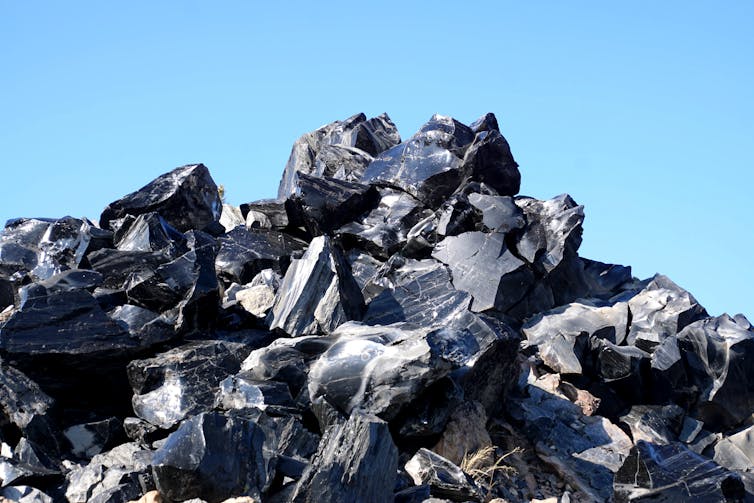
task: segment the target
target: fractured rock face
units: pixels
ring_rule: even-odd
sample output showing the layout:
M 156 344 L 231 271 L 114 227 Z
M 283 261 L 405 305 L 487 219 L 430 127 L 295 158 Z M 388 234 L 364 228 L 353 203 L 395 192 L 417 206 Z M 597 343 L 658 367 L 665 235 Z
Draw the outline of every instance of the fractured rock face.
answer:
M 215 402 L 215 395 L 222 380 L 238 371 L 244 358 L 249 354 L 243 344 L 223 341 L 197 341 L 174 349 L 147 360 L 133 360 L 128 367 L 129 379 L 134 390 L 133 407 L 136 414 L 143 419 L 163 429 L 168 429 L 185 418 L 203 411 L 211 410 Z
M 323 501 L 338 503 L 346 503 L 356 501 L 368 503 L 380 503 L 390 499 L 395 485 L 398 463 L 398 451 L 392 440 L 387 423 L 371 415 L 355 411 L 344 425 L 333 425 L 324 433 L 317 452 L 302 475 L 290 501 L 312 503 Z
M 465 174 L 463 168 L 463 157 L 467 148 L 474 138 L 474 134 L 468 127 L 449 117 L 434 115 L 412 138 L 378 155 L 365 171 L 361 179 L 362 183 L 370 183 L 396 187 L 409 193 L 418 199 L 430 205 L 435 205 L 451 194 L 461 183 Z
M 136 216 L 155 211 L 171 225 L 182 232 L 194 229 L 200 230 L 215 222 L 219 221 L 222 205 L 216 184 L 211 177 L 207 168 L 202 164 L 182 166 L 157 178 L 140 189 L 109 204 L 100 217 L 100 227 L 108 229 L 112 221 L 129 215 Z
M 659 445 L 638 441 L 615 476 L 615 502 L 625 502 L 649 498 L 661 501 L 743 501 L 746 492 L 739 476 L 719 466 L 711 460 L 698 455 L 679 443 Z
M 368 120 L 364 114 L 358 114 L 343 121 L 336 121 L 304 135 L 295 142 L 278 190 L 278 199 L 284 199 L 295 192 L 295 178 L 298 173 L 316 176 L 328 176 L 348 181 L 357 181 L 359 177 L 372 157 L 399 143 L 400 138 L 394 124 L 386 114 Z
M 340 250 L 325 235 L 314 239 L 301 259 L 294 260 L 282 280 L 275 303 L 272 307 L 270 329 L 279 329 L 292 337 L 318 333 L 329 333 L 346 321 L 360 318 L 363 311 L 363 300 L 359 289 Z
M 268 488 L 274 474 L 273 455 L 270 449 L 274 444 L 274 431 L 260 422 L 233 415 L 224 415 L 216 413 L 200 413 L 181 423 L 179 427 L 154 454 L 152 470 L 156 486 L 160 493 L 171 500 L 182 501 L 192 498 L 201 497 L 213 502 L 218 502 L 239 494 L 246 494 L 256 498 Z

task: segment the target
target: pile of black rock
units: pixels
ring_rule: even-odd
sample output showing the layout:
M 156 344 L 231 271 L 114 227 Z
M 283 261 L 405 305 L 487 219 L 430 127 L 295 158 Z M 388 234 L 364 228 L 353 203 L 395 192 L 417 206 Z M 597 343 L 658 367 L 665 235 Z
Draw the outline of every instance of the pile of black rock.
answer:
M 132 500 L 219 502 L 235 496 L 263 502 L 329 502 L 520 501 L 740 501 L 754 490 L 754 329 L 743 315 L 710 317 L 692 296 L 663 275 L 638 281 L 628 268 L 578 257 L 584 210 L 567 194 L 543 201 L 519 195 L 520 171 L 492 113 L 467 126 L 449 117 L 435 116 L 404 143 L 386 114 L 369 120 L 362 113 L 303 135 L 294 145 L 276 198 L 234 206 L 224 204 L 205 165 L 187 165 L 108 205 L 97 224 L 82 218 L 9 220 L 0 238 L 0 496 L 16 502 L 120 502 Z

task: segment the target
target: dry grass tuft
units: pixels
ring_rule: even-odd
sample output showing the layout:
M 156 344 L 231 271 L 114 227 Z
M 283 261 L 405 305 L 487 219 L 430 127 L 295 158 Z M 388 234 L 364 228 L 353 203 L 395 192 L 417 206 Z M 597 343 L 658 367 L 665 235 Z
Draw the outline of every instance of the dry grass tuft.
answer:
M 460 465 L 461 470 L 472 478 L 479 485 L 486 489 L 487 494 L 490 494 L 493 488 L 495 475 L 499 473 L 505 476 L 511 476 L 516 474 L 517 470 L 512 466 L 505 464 L 505 460 L 509 457 L 523 452 L 523 448 L 517 447 L 499 457 L 495 461 L 495 454 L 496 450 L 494 446 L 486 446 L 472 453 L 467 453 L 464 457 Z

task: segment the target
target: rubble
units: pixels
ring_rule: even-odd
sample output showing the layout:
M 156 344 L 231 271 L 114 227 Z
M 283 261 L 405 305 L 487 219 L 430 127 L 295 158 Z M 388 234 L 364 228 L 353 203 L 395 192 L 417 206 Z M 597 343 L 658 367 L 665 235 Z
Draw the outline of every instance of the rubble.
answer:
M 437 114 L 403 143 L 390 117 L 358 114 L 302 135 L 294 144 L 275 198 L 225 205 L 207 168 L 199 163 L 176 168 L 107 206 L 96 224 L 85 218 L 20 218 L 9 221 L 0 235 L 0 500 L 43 503 L 54 501 L 113 503 L 125 501 L 259 502 L 622 501 L 637 499 L 735 501 L 754 497 L 754 328 L 744 315 L 711 317 L 692 295 L 661 274 L 639 281 L 629 267 L 580 257 L 585 209 L 567 194 L 544 200 L 518 194 L 522 175 L 493 113 L 468 125 Z

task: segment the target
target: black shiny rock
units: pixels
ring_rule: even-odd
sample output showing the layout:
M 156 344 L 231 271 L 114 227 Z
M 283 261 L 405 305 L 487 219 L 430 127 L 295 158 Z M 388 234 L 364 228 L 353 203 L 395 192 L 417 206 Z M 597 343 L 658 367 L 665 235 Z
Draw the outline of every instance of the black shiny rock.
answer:
M 331 332 L 341 324 L 349 320 L 360 319 L 364 309 L 363 299 L 358 285 L 351 274 L 348 264 L 339 248 L 333 244 L 328 236 L 320 236 L 312 240 L 302 259 L 294 260 L 288 269 L 278 290 L 276 299 L 269 317 L 271 330 L 277 329 L 293 337 L 303 335 Z
M 292 396 L 297 396 L 305 384 L 311 363 L 330 347 L 333 342 L 333 338 L 324 336 L 302 336 L 304 337 L 278 339 L 265 347 L 252 351 L 242 364 L 241 369 L 244 373 L 244 378 L 262 381 L 270 380 L 286 383 L 289 387 Z
M 464 193 L 459 193 L 454 195 L 444 203 L 438 211 L 439 214 L 436 231 L 439 236 L 454 236 L 466 232 L 476 230 L 478 223 L 481 219 L 481 212 L 469 203 L 468 197 Z
M 358 408 L 367 411 L 387 420 L 393 419 L 402 408 L 416 399 L 426 386 L 447 375 L 453 370 L 469 362 L 479 350 L 479 344 L 469 331 L 448 327 L 433 329 L 397 325 L 385 326 L 371 326 L 348 322 L 333 333 L 335 341 L 318 359 L 312 366 L 309 376 L 309 394 L 312 399 L 322 396 L 333 405 L 347 414 Z
M 285 206 L 285 202 L 272 199 L 266 199 L 240 205 L 240 210 L 245 220 L 247 227 L 251 229 L 256 228 L 268 228 L 266 224 L 269 223 L 269 228 L 280 231 L 286 228 L 289 224 L 288 215 Z
M 123 290 L 133 283 L 135 278 L 148 277 L 154 274 L 156 269 L 162 265 L 174 260 L 178 256 L 171 256 L 167 249 L 154 252 L 134 251 L 124 251 L 113 249 L 100 249 L 86 256 L 92 268 L 103 276 L 103 287 L 114 291 Z
M 549 273 L 559 266 L 567 255 L 569 251 L 575 253 L 581 243 L 582 235 L 582 225 L 584 218 L 583 206 L 577 204 L 570 196 L 564 194 L 549 200 L 542 201 L 526 197 L 519 197 L 515 199 L 516 205 L 522 209 L 525 215 L 527 223 L 516 245 L 518 255 L 545 273 Z
M 361 182 L 396 187 L 409 193 L 430 206 L 435 207 L 458 188 L 464 179 L 463 158 L 467 148 L 474 138 L 474 134 L 468 127 L 449 117 L 434 115 L 412 138 L 378 155 L 363 174 Z
M 118 418 L 112 417 L 104 420 L 74 425 L 67 428 L 62 433 L 71 446 L 71 453 L 78 458 L 90 459 L 95 455 L 119 445 L 127 440 L 122 423 Z
M 609 298 L 620 293 L 624 289 L 629 288 L 633 280 L 632 274 L 630 266 L 615 265 L 582 258 L 581 260 L 583 267 L 583 278 L 588 290 L 588 296 L 595 298 Z
M 357 218 L 341 227 L 337 232 L 347 245 L 360 248 L 378 257 L 387 258 L 404 246 L 407 240 L 407 235 L 410 229 L 421 219 L 428 216 L 422 204 L 411 195 L 401 191 L 389 188 L 381 188 L 379 192 L 380 198 L 378 205 L 362 218 Z M 352 214 L 352 219 L 359 216 Z
M 450 501 L 460 502 L 477 501 L 482 501 L 481 491 L 477 487 L 471 478 L 466 475 L 460 468 L 447 459 L 425 448 L 421 448 L 405 465 L 405 470 L 412 478 L 416 485 L 426 484 L 430 486 L 430 494 L 438 498 L 445 498 Z
M 678 335 L 678 339 L 690 381 L 700 390 L 700 395 L 695 406 L 695 417 L 702 420 L 708 427 L 717 429 L 734 427 L 751 416 L 754 406 L 754 382 L 745 376 L 754 375 L 754 331 L 744 328 L 727 315 L 698 321 L 686 326 Z
M 498 130 L 478 131 L 473 141 L 466 151 L 463 162 L 465 171 L 471 179 L 487 184 L 492 187 L 502 196 L 512 196 L 518 193 L 520 188 L 521 176 L 518 169 L 518 165 L 514 160 L 508 143 Z
M 324 501 L 335 503 L 348 503 L 352 502 L 377 503 L 391 501 L 398 468 L 398 450 L 392 440 L 387 423 L 371 415 L 358 411 L 353 413 L 344 425 L 333 425 L 325 431 L 316 454 L 312 458 L 297 485 L 291 501 L 297 503 L 314 503 Z
M 526 224 L 523 212 L 515 203 L 513 198 L 505 196 L 498 196 L 479 193 L 474 192 L 468 195 L 468 202 L 482 214 L 482 223 L 488 232 L 495 232 L 508 233 L 514 230 L 523 228 Z
M 702 502 L 743 501 L 745 494 L 744 484 L 739 476 L 721 467 L 711 460 L 698 455 L 680 443 L 660 445 L 639 441 L 629 454 L 620 470 L 616 473 L 614 486 L 616 503 L 635 501 L 667 502 L 688 501 Z
M 222 380 L 238 372 L 242 362 L 249 352 L 243 344 L 216 340 L 192 342 L 145 360 L 134 360 L 128 366 L 129 379 L 135 393 L 132 400 L 134 410 L 137 416 L 163 429 L 168 429 L 189 416 L 213 409 L 215 402 L 215 396 Z
M 455 288 L 469 293 L 473 299 L 470 310 L 477 312 L 493 309 L 505 311 L 517 303 L 527 292 L 535 278 L 525 262 L 516 257 L 506 246 L 504 234 L 498 232 L 488 233 L 475 231 L 461 234 L 457 236 L 449 236 L 435 246 L 432 256 L 449 266 L 453 277 L 453 284 Z
M 433 259 L 419 260 L 405 259 L 397 255 L 395 260 L 390 261 L 378 277 L 374 279 L 367 288 L 379 287 L 382 291 L 378 294 L 373 291 L 374 297 L 368 305 L 363 322 L 374 325 L 388 325 L 399 322 L 407 322 L 426 327 L 442 325 L 468 308 L 471 299 L 468 293 L 457 290 L 452 286 L 450 273 L 443 264 Z
M 337 121 L 319 128 L 300 137 L 294 144 L 278 190 L 278 199 L 284 199 L 295 192 L 295 176 L 300 173 L 315 176 L 328 176 L 348 181 L 357 181 L 372 157 L 399 143 L 400 138 L 394 124 L 386 114 L 368 120 L 364 114 L 357 114 L 343 121 Z
M 157 489 L 169 500 L 182 501 L 194 498 L 201 498 L 212 503 L 218 502 L 233 496 L 246 495 L 257 498 L 270 487 L 273 475 L 273 454 L 270 449 L 275 446 L 274 431 L 260 422 L 233 415 L 228 416 L 216 413 L 202 413 L 182 422 L 179 427 L 154 454 L 152 470 Z
M 218 240 L 220 245 L 215 262 L 215 266 L 218 277 L 228 284 L 235 282 L 241 284 L 245 284 L 252 280 L 262 270 L 271 268 L 279 274 L 284 274 L 290 264 L 291 256 L 301 251 L 306 247 L 306 243 L 290 236 L 276 231 L 266 230 L 248 230 L 242 227 L 237 227 Z
M 145 213 L 156 212 L 170 224 L 181 232 L 196 229 L 200 230 L 219 220 L 221 212 L 221 202 L 217 187 L 208 170 L 203 164 L 182 166 L 158 177 L 140 189 L 109 204 L 100 217 L 100 227 L 109 229 L 111 221 L 122 218 L 128 215 L 137 216 Z
M 179 250 L 185 247 L 185 237 L 157 213 L 149 212 L 134 217 L 129 215 L 125 218 L 123 223 L 113 236 L 113 241 L 116 248 L 123 251 L 142 251 L 146 252 L 162 250 L 168 248 Z
M 171 340 L 176 336 L 174 328 L 174 321 L 169 317 L 135 305 L 125 304 L 117 307 L 107 313 L 109 317 L 130 333 L 134 337 L 143 342 L 144 346 L 150 346 Z
M 92 295 L 85 290 L 70 290 L 27 299 L 22 309 L 18 310 L 0 329 L 0 349 L 6 353 L 16 355 L 55 354 L 82 355 L 107 353 L 138 346 L 139 342 L 104 313 Z
M 296 189 L 286 204 L 290 220 L 295 224 L 302 224 L 311 235 L 319 235 L 330 232 L 376 206 L 379 200 L 379 192 L 374 187 L 357 183 L 344 181 L 329 177 L 317 177 L 299 173 L 295 178 Z
M 222 380 L 216 395 L 215 406 L 220 409 L 228 411 L 234 410 L 243 412 L 253 409 L 263 410 L 272 415 L 294 414 L 299 412 L 298 408 L 291 395 L 289 386 L 283 382 L 268 380 L 262 381 L 256 379 L 254 375 L 247 372 L 241 372 Z
M 55 426 L 51 417 L 54 401 L 33 381 L 21 372 L 4 363 L 0 363 L 0 428 L 7 433 L 11 428 L 37 442 L 46 443 L 51 440 L 54 446 L 54 438 L 51 434 Z
M 395 419 L 391 421 L 391 425 L 395 425 L 394 430 L 403 439 L 425 439 L 439 436 L 444 430 L 453 411 L 463 401 L 464 391 L 451 377 L 445 377 L 430 385 L 411 402 L 411 406 L 404 409 Z

